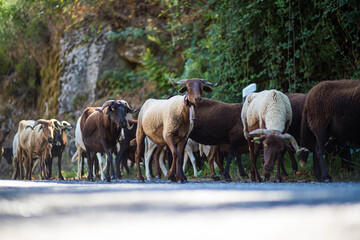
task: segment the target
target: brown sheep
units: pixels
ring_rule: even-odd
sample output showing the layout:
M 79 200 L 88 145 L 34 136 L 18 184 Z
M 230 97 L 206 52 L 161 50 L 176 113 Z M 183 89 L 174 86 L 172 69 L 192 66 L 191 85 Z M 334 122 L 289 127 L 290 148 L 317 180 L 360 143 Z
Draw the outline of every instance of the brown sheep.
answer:
M 96 153 L 107 153 L 107 164 L 112 168 L 112 177 L 115 178 L 115 172 L 113 166 L 112 152 L 114 152 L 116 144 L 119 139 L 121 132 L 121 128 L 129 127 L 129 124 L 125 116 L 129 113 L 133 114 L 136 110 L 131 109 L 128 103 L 123 100 L 109 100 L 103 104 L 102 108 L 89 114 L 88 109 L 85 109 L 81 118 L 81 122 L 80 124 L 83 141 L 86 149 L 89 169 L 88 181 L 93 181 L 92 171 L 93 163 L 96 159 Z M 110 183 L 110 169 L 108 166 L 106 175 L 106 180 Z
M 360 119 L 360 80 L 335 80 L 333 81 L 325 81 L 321 82 L 312 88 L 307 95 L 303 112 L 301 132 L 301 145 L 310 147 L 310 150 L 314 151 L 314 176 L 320 181 L 331 181 L 331 177 L 326 170 L 323 156 L 326 142 L 332 137 L 344 141 L 349 141 L 360 145 L 360 127 L 359 123 Z M 315 149 L 311 149 L 311 146 L 315 146 Z

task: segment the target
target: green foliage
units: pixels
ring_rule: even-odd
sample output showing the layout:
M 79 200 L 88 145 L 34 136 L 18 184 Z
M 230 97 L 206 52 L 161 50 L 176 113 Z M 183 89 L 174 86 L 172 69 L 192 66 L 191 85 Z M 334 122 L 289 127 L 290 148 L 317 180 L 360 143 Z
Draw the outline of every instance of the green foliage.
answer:
M 199 74 L 211 81 L 221 80 L 221 85 L 217 87 L 213 95 L 215 98 L 227 101 L 240 101 L 242 88 L 252 82 L 256 82 L 261 89 L 274 88 L 285 91 L 297 92 L 305 92 L 318 81 L 329 79 L 352 78 L 359 78 L 359 55 L 360 45 L 358 24 L 360 20 L 358 1 L 302 1 L 280 0 L 274 2 L 264 1 L 253 1 L 249 2 L 230 0 L 217 1 L 213 0 L 205 3 L 201 10 L 196 11 L 192 14 L 200 15 L 199 21 L 210 22 L 204 29 L 206 35 L 192 46 L 184 51 L 185 65 L 184 77 L 190 77 Z M 180 16 L 181 7 L 173 15 L 174 19 Z M 173 1 L 174 5 L 180 3 Z

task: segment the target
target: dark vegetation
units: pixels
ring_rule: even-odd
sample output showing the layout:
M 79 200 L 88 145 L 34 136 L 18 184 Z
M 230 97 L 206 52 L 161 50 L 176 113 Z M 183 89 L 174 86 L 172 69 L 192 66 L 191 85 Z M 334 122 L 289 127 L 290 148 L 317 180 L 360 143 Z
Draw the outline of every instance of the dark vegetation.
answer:
M 227 102 L 242 102 L 241 92 L 243 87 L 253 82 L 258 83 L 258 90 L 274 88 L 286 92 L 296 92 L 307 93 L 312 86 L 321 81 L 329 79 L 360 79 L 360 2 L 356 0 L 306 0 L 302 1 L 290 0 L 262 1 L 206 0 L 181 1 L 175 0 L 126 0 L 122 1 L 88 0 L 0 0 L 0 111 L 0 128 L 16 129 L 20 119 L 36 119 L 45 117 L 46 110 L 45 101 L 52 116 L 66 121 L 66 116 L 58 116 L 57 98 L 60 90 L 59 78 L 62 67 L 59 61 L 60 41 L 66 30 L 84 24 L 90 25 L 93 34 L 97 34 L 107 23 L 111 26 L 111 39 L 124 48 L 139 47 L 142 51 L 127 70 L 112 69 L 105 72 L 98 84 L 100 98 L 132 95 L 135 92 L 143 92 L 145 99 L 151 97 L 167 97 L 177 91 L 169 86 L 168 78 L 203 78 L 212 82 L 220 82 L 219 86 L 211 93 L 211 98 Z M 355 148 L 352 152 L 356 169 L 360 169 L 359 164 L 359 154 Z M 6 146 L 11 146 L 11 140 L 8 140 Z M 12 130 L 11 137 L 15 134 Z

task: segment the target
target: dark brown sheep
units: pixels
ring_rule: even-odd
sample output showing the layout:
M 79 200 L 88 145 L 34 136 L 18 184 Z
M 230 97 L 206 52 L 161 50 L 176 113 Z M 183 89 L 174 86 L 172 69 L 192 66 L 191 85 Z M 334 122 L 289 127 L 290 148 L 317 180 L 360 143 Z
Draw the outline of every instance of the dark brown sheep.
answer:
M 360 145 L 360 127 L 359 123 L 360 119 L 360 80 L 336 80 L 334 81 L 325 81 L 321 82 L 312 88 L 307 95 L 303 112 L 301 134 L 301 145 L 309 147 L 314 153 L 314 176 L 320 181 L 330 181 L 331 177 L 326 170 L 323 156 L 326 142 L 332 137 L 344 141 L 349 141 Z M 315 149 L 310 148 L 315 145 Z
M 59 179 L 64 181 L 64 177 L 62 176 L 61 163 L 62 158 L 62 154 L 64 150 L 67 145 L 68 141 L 66 133 L 67 130 L 71 130 L 72 129 L 71 124 L 66 121 L 59 122 L 58 120 L 52 119 L 52 122 L 53 120 L 55 126 L 58 130 L 54 132 L 54 141 L 52 144 L 51 150 L 47 156 L 46 160 L 47 166 L 48 175 L 47 178 L 50 179 L 52 174 L 52 169 L 53 157 L 57 157 L 58 161 L 58 165 Z
M 232 157 L 235 155 L 238 161 L 239 171 L 242 176 L 247 176 L 247 175 L 243 168 L 241 161 L 241 153 L 247 153 L 248 150 L 240 152 L 239 148 L 248 145 L 243 133 L 243 125 L 241 119 L 242 104 L 238 103 L 227 103 L 205 98 L 195 107 L 196 118 L 193 129 L 189 136 L 193 140 L 199 143 L 207 145 L 213 145 L 230 144 L 226 164 L 223 174 L 226 180 L 230 181 L 229 169 Z
M 136 120 L 129 119 L 128 121 L 131 126 L 133 126 L 129 129 L 127 128 L 123 128 L 124 134 L 123 138 L 120 143 L 120 148 L 119 152 L 118 152 L 115 160 L 116 164 L 116 172 L 117 176 L 120 180 L 121 176 L 120 167 L 120 163 L 125 168 L 128 174 L 130 172 L 127 164 L 127 160 L 129 156 L 130 153 L 135 153 L 136 147 L 130 145 L 131 140 L 132 140 L 136 138 L 137 122 Z
M 89 168 L 88 180 L 93 181 L 92 171 L 93 163 L 96 159 L 96 153 L 106 153 L 108 166 L 110 166 L 112 170 L 112 177 L 116 177 L 113 170 L 113 162 L 112 153 L 114 152 L 116 144 L 120 137 L 121 129 L 129 126 L 126 118 L 126 114 L 135 112 L 135 110 L 131 109 L 128 103 L 123 100 L 109 100 L 103 104 L 102 108 L 96 111 L 85 109 L 81 118 L 81 122 L 80 124 L 83 141 L 86 149 Z M 106 177 L 107 181 L 110 181 L 110 167 L 107 168 Z M 94 111 L 90 114 L 88 113 Z

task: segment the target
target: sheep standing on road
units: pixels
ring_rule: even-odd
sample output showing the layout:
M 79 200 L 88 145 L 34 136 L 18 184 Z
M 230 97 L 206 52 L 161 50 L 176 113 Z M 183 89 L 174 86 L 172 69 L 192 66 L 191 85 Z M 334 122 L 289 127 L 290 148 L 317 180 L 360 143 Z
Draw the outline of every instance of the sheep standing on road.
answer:
M 53 120 L 55 127 L 59 130 L 54 132 L 54 141 L 51 148 L 51 151 L 49 152 L 46 160 L 48 168 L 48 177 L 46 178 L 50 179 L 52 174 L 52 167 L 53 157 L 57 156 L 58 160 L 58 165 L 59 179 L 64 181 L 64 177 L 62 176 L 61 163 L 62 158 L 62 154 L 64 150 L 67 145 L 68 141 L 66 133 L 66 130 L 71 130 L 72 128 L 70 123 L 66 121 L 63 121 L 59 122 L 59 121 L 55 119 L 51 119 L 52 122 Z
M 75 131 L 75 145 L 77 150 L 76 151 L 71 159 L 71 163 L 77 161 L 78 164 L 77 177 L 78 180 L 81 180 L 81 176 L 82 176 L 84 171 L 83 166 L 84 166 L 83 153 L 86 149 L 82 139 L 80 124 L 81 120 L 81 117 L 79 117 L 76 124 Z M 94 168 L 93 174 L 96 175 L 96 171 L 98 166 L 100 167 L 100 172 L 101 180 L 105 181 L 105 176 L 104 171 L 107 167 L 106 163 L 106 159 L 103 158 L 100 153 L 97 153 L 96 155 L 98 159 L 99 163 L 97 167 L 96 160 L 94 163 L 95 167 Z M 92 109 L 95 111 L 96 108 Z
M 288 97 L 279 91 L 275 90 L 265 90 L 258 93 L 251 93 L 247 97 L 242 110 L 241 116 L 244 128 L 244 134 L 249 144 L 251 167 L 251 179 L 254 181 L 262 181 L 256 166 L 256 159 L 255 144 L 254 140 L 262 142 L 264 147 L 264 162 L 265 180 L 269 180 L 270 174 L 273 170 L 274 164 L 277 160 L 277 164 L 276 181 L 283 181 L 280 174 L 281 158 L 285 150 L 286 145 L 285 141 L 289 141 L 296 151 L 300 151 L 298 145 L 295 139 L 290 134 L 286 133 L 291 125 L 292 117 L 292 111 L 290 102 Z M 254 139 L 254 137 L 258 137 L 258 139 Z
M 137 165 L 137 176 L 138 180 L 143 181 L 143 179 L 140 168 L 140 157 L 144 151 L 144 140 L 147 135 L 160 149 L 167 145 L 172 152 L 173 162 L 168 175 L 169 179 L 175 181 L 174 175 L 176 169 L 176 181 L 180 180 L 183 182 L 187 180 L 182 169 L 183 154 L 187 139 L 192 129 L 194 120 L 196 115 L 193 106 L 201 102 L 202 98 L 202 90 L 211 93 L 212 89 L 206 85 L 215 86 L 209 82 L 202 79 L 188 79 L 186 80 L 181 80 L 175 83 L 171 82 L 174 86 L 181 84 L 181 85 L 186 85 L 182 87 L 179 92 L 181 93 L 188 92 L 183 96 L 175 96 L 165 100 L 148 99 L 141 108 L 138 118 L 138 126 L 136 134 L 136 138 L 137 148 L 135 156 L 135 160 Z M 157 165 L 159 164 L 158 158 L 154 160 Z M 157 171 L 161 168 L 157 167 Z M 156 175 L 161 175 L 157 172 Z
M 16 156 L 20 166 L 24 164 L 26 172 L 25 174 L 26 179 L 31 180 L 32 171 L 33 159 L 37 157 L 39 158 L 40 167 L 41 179 L 46 179 L 46 167 L 45 165 L 46 155 L 49 148 L 49 144 L 53 143 L 54 129 L 55 127 L 53 122 L 48 120 L 40 119 L 33 123 L 33 121 L 28 121 L 24 120 L 20 121 L 18 129 L 18 143 Z M 21 166 L 20 169 L 21 172 Z
M 82 115 L 80 124 L 82 137 L 86 149 L 89 169 L 88 181 L 93 181 L 92 167 L 93 163 L 96 159 L 96 153 L 107 153 L 107 165 L 108 165 L 106 173 L 106 180 L 110 183 L 110 167 L 112 172 L 112 177 L 116 177 L 113 165 L 113 158 L 112 156 L 121 133 L 121 128 L 130 127 L 126 117 L 127 114 L 133 114 L 136 110 L 131 109 L 128 103 L 123 100 L 109 100 L 103 104 L 102 108 L 88 115 L 87 113 L 87 109 L 85 109 Z
M 314 159 L 314 173 L 316 178 L 321 181 L 330 181 L 331 177 L 326 170 L 323 156 L 326 142 L 332 137 L 342 141 L 349 141 L 356 144 L 360 144 L 360 93 L 360 80 L 338 80 L 334 81 L 325 81 L 321 82 L 315 86 L 308 92 L 303 113 L 301 131 L 301 145 L 315 146 L 315 149 L 309 149 L 316 152 Z M 310 143 L 309 139 L 314 139 Z
M 189 138 L 201 144 L 210 145 L 215 145 L 228 144 L 229 148 L 226 165 L 223 174 L 226 181 L 231 181 L 229 170 L 231 161 L 234 155 L 236 156 L 239 171 L 241 176 L 248 176 L 244 170 L 242 165 L 240 148 L 248 145 L 243 133 L 243 125 L 240 117 L 243 106 L 239 103 L 227 103 L 205 98 L 195 108 L 197 115 L 197 121 L 195 121 L 194 126 Z M 215 176 L 215 172 L 213 170 L 213 162 L 209 160 L 213 179 L 215 180 L 219 180 L 219 178 Z M 218 167 L 222 169 L 222 165 Z

